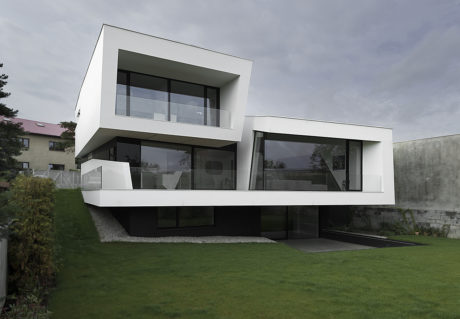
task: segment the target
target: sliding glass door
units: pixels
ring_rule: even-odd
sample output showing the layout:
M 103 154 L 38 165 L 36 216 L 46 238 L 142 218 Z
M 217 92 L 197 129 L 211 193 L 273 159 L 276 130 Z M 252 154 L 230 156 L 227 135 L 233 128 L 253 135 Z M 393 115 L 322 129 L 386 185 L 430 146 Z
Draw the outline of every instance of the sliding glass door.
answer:
M 121 115 L 167 121 L 220 127 L 221 117 L 219 98 L 219 89 L 214 87 L 198 84 L 159 77 L 135 72 L 119 70 L 117 78 L 117 96 L 115 114 Z

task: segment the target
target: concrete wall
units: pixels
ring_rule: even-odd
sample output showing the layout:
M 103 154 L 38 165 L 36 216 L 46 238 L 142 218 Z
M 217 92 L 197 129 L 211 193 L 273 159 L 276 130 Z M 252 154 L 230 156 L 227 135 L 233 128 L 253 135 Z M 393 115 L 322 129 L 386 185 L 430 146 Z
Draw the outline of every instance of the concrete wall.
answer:
M 65 170 L 76 169 L 74 154 L 72 151 L 49 151 L 49 141 L 62 142 L 62 140 L 58 137 L 39 135 L 32 134 L 23 136 L 30 139 L 29 143 L 29 147 L 27 150 L 23 150 L 21 155 L 15 157 L 18 162 L 29 162 L 29 169 L 48 170 L 48 164 L 61 164 L 65 165 Z
M 400 207 L 424 209 L 428 209 L 452 211 L 460 211 L 460 135 L 448 136 L 397 143 L 394 144 L 395 189 L 396 195 L 396 205 Z
M 459 212 L 453 211 L 423 209 L 411 209 L 412 215 L 417 226 L 427 228 L 434 228 L 438 230 L 447 230 L 449 238 L 460 238 L 460 216 Z M 355 227 L 364 228 L 370 226 L 374 229 L 382 229 L 382 223 L 391 224 L 398 223 L 405 226 L 405 221 L 402 212 L 396 207 L 354 207 L 353 212 L 353 223 Z M 405 217 L 409 225 L 412 226 L 413 221 L 411 215 L 406 211 Z
M 402 222 L 402 216 L 398 208 L 411 209 L 417 224 L 434 228 L 441 229 L 446 227 L 450 228 L 448 238 L 460 238 L 460 135 L 453 135 L 396 143 L 393 146 L 394 162 L 395 206 L 379 207 L 366 206 L 362 207 L 353 207 L 355 224 L 363 226 L 366 220 L 371 223 L 374 229 L 378 229 L 382 222 L 389 223 Z

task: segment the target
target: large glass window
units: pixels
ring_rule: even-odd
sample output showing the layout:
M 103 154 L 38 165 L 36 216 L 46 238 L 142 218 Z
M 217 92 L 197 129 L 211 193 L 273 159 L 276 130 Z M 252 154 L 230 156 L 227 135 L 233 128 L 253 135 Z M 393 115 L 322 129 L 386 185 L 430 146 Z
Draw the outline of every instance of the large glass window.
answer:
M 205 120 L 205 110 L 204 87 L 200 85 L 190 83 L 175 81 L 171 81 L 171 121 L 184 123 L 199 124 L 203 125 Z
M 177 227 L 177 224 L 176 207 L 158 207 L 157 210 L 157 227 L 162 228 L 168 228 Z
M 220 114 L 218 110 L 219 108 L 218 90 L 215 88 L 206 87 L 206 104 L 207 108 L 205 109 L 207 113 L 206 120 L 206 124 L 212 126 L 218 126 L 220 121 Z
M 128 74 L 127 72 L 119 71 L 118 70 L 117 77 L 117 87 L 116 91 L 117 95 L 116 100 L 116 111 L 115 113 L 119 115 L 129 115 L 129 95 L 128 88 L 129 90 Z
M 132 177 L 133 189 L 236 189 L 236 150 L 234 144 L 221 148 L 212 148 L 195 146 L 117 137 L 103 145 L 88 155 L 88 159 L 93 158 L 97 159 L 110 160 L 129 163 Z
M 135 73 L 130 73 L 130 111 L 129 115 L 137 117 L 148 118 L 165 121 L 168 120 L 168 84 L 166 79 Z
M 214 207 L 160 207 L 157 211 L 157 227 L 160 228 L 190 227 L 209 226 L 214 226 Z
M 210 87 L 203 85 L 169 79 L 133 72 L 119 70 L 117 78 L 117 89 L 116 114 L 176 122 L 204 125 L 219 126 L 220 121 L 219 102 L 219 92 L 218 88 Z M 226 123 L 229 119 L 224 119 Z
M 254 137 L 254 147 L 253 152 L 251 172 L 250 179 L 250 189 L 263 190 L 264 188 L 264 163 L 263 165 L 264 157 L 264 134 L 261 132 L 255 132 Z
M 182 145 L 160 143 L 144 141 L 141 145 L 141 188 L 154 189 L 191 189 L 191 147 Z
M 361 175 L 362 169 L 362 141 L 349 141 L 349 153 L 348 157 L 349 177 L 349 190 L 362 190 L 362 173 Z
M 181 227 L 189 227 L 206 226 L 210 226 L 214 225 L 214 207 L 178 207 L 178 217 L 179 215 L 178 226 Z
M 141 159 L 140 150 L 140 146 L 139 141 L 135 140 L 127 139 L 119 139 L 117 142 L 116 153 L 116 157 L 117 161 L 125 162 L 129 162 L 131 169 L 131 173 L 132 185 L 134 189 L 140 188 L 140 182 L 141 178 L 140 173 L 140 168 L 139 170 Z
M 200 148 L 194 147 L 194 189 L 235 189 L 235 151 L 216 149 Z
M 361 190 L 361 142 L 330 138 L 297 136 L 256 132 L 251 173 L 250 189 L 281 190 L 330 191 Z

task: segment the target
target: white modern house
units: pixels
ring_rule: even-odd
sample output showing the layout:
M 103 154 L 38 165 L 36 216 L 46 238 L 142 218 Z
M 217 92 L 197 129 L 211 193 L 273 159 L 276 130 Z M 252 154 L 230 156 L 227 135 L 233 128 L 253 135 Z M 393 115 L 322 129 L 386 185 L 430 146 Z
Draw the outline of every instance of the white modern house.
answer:
M 202 235 L 238 235 L 278 237 L 318 237 L 322 218 L 329 211 L 350 205 L 377 205 L 394 204 L 392 133 L 391 129 L 267 116 L 245 116 L 252 61 L 107 25 L 103 25 L 82 85 L 76 107 L 76 156 L 82 159 L 82 193 L 86 204 L 108 208 L 130 234 L 135 236 Z

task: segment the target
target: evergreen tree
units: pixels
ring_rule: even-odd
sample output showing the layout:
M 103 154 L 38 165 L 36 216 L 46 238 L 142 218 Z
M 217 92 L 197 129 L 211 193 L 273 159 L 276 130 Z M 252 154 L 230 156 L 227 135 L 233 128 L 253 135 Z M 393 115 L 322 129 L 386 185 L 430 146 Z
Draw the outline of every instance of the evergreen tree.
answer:
M 76 123 L 72 121 L 62 121 L 64 122 L 60 122 L 60 126 L 66 130 L 60 135 L 61 138 L 67 140 L 64 143 L 66 148 L 74 146 Z
M 8 107 L 0 101 L 0 118 L 1 116 L 0 125 L 0 178 L 12 179 L 16 175 L 18 168 L 18 163 L 13 157 L 21 154 L 21 150 L 23 146 L 18 137 L 24 134 L 21 123 L 14 123 L 4 119 L 10 119 L 16 117 L 18 111 Z M 0 76 L 0 99 L 6 98 L 11 94 L 3 91 L 3 87 L 7 84 L 8 75 L 2 74 Z M 0 63 L 0 68 L 4 66 Z

